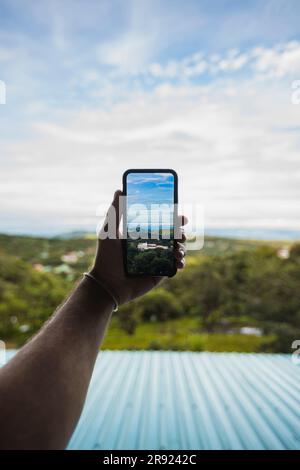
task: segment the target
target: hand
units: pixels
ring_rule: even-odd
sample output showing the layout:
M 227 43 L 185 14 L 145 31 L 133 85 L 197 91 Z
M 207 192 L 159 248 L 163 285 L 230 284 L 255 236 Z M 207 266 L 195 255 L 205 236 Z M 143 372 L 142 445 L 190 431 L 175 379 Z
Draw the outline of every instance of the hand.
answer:
M 117 238 L 113 239 L 106 238 L 102 240 L 98 241 L 97 251 L 94 265 L 90 273 L 110 289 L 118 300 L 120 305 L 130 301 L 144 294 L 160 283 L 163 278 L 151 276 L 147 277 L 139 277 L 133 278 L 127 277 L 124 270 L 123 259 L 122 241 L 120 237 L 119 225 L 121 216 L 119 212 L 119 197 L 123 194 L 118 189 L 115 193 L 112 205 L 116 214 L 116 224 Z M 177 269 L 184 269 L 185 261 L 185 252 L 183 243 L 176 241 L 176 248 L 175 252 L 176 264 Z M 179 225 L 186 225 L 187 219 L 180 215 L 180 220 Z M 185 236 L 182 229 L 182 236 L 181 241 L 185 242 Z M 107 223 L 107 219 L 103 225 L 102 231 Z

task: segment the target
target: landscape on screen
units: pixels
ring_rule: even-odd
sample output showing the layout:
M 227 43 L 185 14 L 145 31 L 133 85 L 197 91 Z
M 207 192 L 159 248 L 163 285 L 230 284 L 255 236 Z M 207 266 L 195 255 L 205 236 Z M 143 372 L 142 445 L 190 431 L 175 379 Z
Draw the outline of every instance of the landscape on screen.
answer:
M 142 275 L 147 274 L 157 276 L 173 272 L 174 268 L 174 256 L 173 252 L 174 240 L 173 214 L 174 192 L 174 176 L 170 173 L 132 173 L 127 176 L 127 268 L 129 273 L 135 275 Z

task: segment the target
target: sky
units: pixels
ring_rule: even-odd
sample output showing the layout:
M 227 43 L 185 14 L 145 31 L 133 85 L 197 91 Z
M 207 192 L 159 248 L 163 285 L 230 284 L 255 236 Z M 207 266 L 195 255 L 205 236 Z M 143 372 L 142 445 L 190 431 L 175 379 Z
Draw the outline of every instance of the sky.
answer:
M 140 204 L 144 205 L 148 208 L 151 208 L 151 204 L 174 204 L 174 176 L 170 173 L 148 172 L 146 173 L 130 173 L 127 177 L 127 203 L 128 207 L 134 204 Z
M 144 224 L 154 226 L 161 224 L 169 227 L 173 220 L 174 188 L 174 175 L 170 173 L 148 172 L 150 173 L 129 173 L 127 177 L 127 220 L 129 225 L 132 223 L 135 229 L 137 225 Z
M 78 229 L 95 229 L 100 213 L 100 208 L 110 203 L 115 189 L 121 188 L 122 173 L 129 168 L 175 168 L 179 177 L 179 201 L 188 205 L 192 202 L 204 205 L 206 227 L 239 229 L 262 228 L 300 230 L 300 175 L 299 154 L 300 106 L 294 98 L 300 78 L 300 2 L 296 0 L 152 0 L 64 1 L 0 0 L 0 83 L 6 87 L 6 104 L 0 104 L 0 232 L 53 234 Z

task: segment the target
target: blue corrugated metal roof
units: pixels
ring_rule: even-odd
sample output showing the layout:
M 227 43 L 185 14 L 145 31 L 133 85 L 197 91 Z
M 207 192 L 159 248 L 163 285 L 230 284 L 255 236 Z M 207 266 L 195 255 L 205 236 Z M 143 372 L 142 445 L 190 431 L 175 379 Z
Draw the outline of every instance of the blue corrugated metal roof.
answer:
M 82 416 L 68 446 L 71 449 L 255 449 L 300 449 L 300 367 L 293 364 L 289 355 L 255 354 L 172 352 L 116 352 L 104 351 L 99 354 Z

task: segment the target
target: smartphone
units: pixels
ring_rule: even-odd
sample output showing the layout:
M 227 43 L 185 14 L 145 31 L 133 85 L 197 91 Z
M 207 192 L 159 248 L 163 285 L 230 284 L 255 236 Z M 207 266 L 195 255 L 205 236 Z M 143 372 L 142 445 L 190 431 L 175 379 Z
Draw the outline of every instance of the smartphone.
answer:
M 125 197 L 125 203 L 123 209 L 123 253 L 125 273 L 129 276 L 164 276 L 171 277 L 176 274 L 175 246 L 174 229 L 177 216 L 178 190 L 178 178 L 176 172 L 171 169 L 130 169 L 123 174 L 123 193 Z

